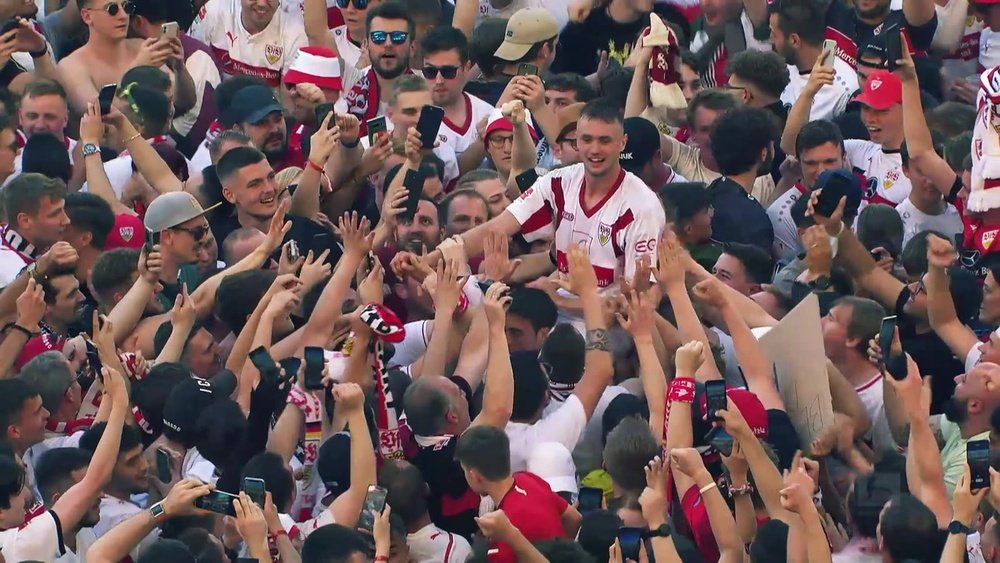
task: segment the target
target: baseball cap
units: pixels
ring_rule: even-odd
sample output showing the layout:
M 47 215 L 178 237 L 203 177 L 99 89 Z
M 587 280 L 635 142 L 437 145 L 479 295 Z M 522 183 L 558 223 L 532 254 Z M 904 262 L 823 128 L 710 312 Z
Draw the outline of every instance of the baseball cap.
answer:
M 562 108 L 557 112 L 558 126 L 559 132 L 557 142 L 561 142 L 566 135 L 568 135 L 571 130 L 575 129 L 586 103 L 584 102 L 573 103 Z
M 556 37 L 559 32 L 558 22 L 548 9 L 542 8 L 525 8 L 517 11 L 508 21 L 503 42 L 494 54 L 498 58 L 511 62 L 521 59 L 536 44 Z
M 335 497 L 347 491 L 350 487 L 350 435 L 346 432 L 338 432 L 328 439 L 320 446 L 317 462 L 317 471 L 327 491 Z
M 501 110 L 498 108 L 493 111 L 490 117 L 482 138 L 483 139 L 484 147 L 488 147 L 488 140 L 491 134 L 497 131 L 507 131 L 512 132 L 514 128 L 513 123 L 502 114 Z M 537 143 L 538 139 L 538 135 L 531 123 L 532 119 L 530 112 L 525 108 L 525 117 L 529 132 L 533 140 Z
M 194 196 L 187 192 L 179 191 L 160 195 L 153 200 L 147 209 L 144 221 L 145 227 L 155 232 L 174 227 L 192 219 L 199 217 L 218 206 L 219 204 L 214 205 L 205 210 Z
M 638 173 L 652 158 L 660 147 L 660 137 L 656 126 L 649 121 L 641 117 L 631 117 L 624 120 L 623 125 L 624 131 L 627 136 L 626 146 L 619 156 L 621 166 L 626 170 L 633 173 Z
M 115 216 L 115 223 L 108 235 L 103 250 L 106 251 L 121 248 L 139 249 L 145 244 L 145 229 L 142 220 L 136 216 L 122 213 Z
M 755 394 L 747 390 L 727 387 L 727 396 L 737 407 L 755 436 L 760 439 L 766 439 L 769 425 L 767 412 L 760 400 Z M 703 419 L 706 408 L 705 384 L 697 383 L 696 392 L 696 398 L 697 408 L 692 408 L 692 425 L 694 438 L 697 445 L 704 445 L 703 438 L 711 428 L 711 424 Z
M 258 123 L 273 112 L 283 112 L 283 107 L 275 97 L 271 89 L 264 85 L 254 84 L 245 87 L 237 91 L 233 96 L 226 117 L 233 123 Z
M 62 352 L 66 341 L 63 337 L 56 335 L 47 333 L 43 333 L 39 335 L 31 337 L 21 349 L 14 362 L 14 370 L 16 374 L 30 361 L 43 353 L 51 351 L 57 351 Z
M 840 197 L 846 197 L 844 212 L 844 217 L 848 219 L 856 217 L 862 200 L 864 189 L 858 176 L 846 169 L 834 169 L 824 171 L 817 177 L 814 189 L 823 189 L 829 186 L 836 190 Z
M 298 50 L 288 70 L 284 76 L 284 82 L 289 85 L 294 85 L 300 83 L 309 83 L 325 89 L 341 91 L 343 88 L 341 79 L 340 64 L 335 54 L 332 50 L 320 47 L 306 46 Z
M 570 492 L 575 495 L 579 492 L 576 476 L 576 468 L 570 451 L 563 445 L 557 442 L 546 442 L 539 444 L 532 450 L 527 459 L 527 471 L 536 475 L 546 481 L 553 492 Z
M 902 102 L 902 85 L 900 79 L 888 70 L 879 69 L 872 72 L 865 81 L 861 93 L 854 97 L 852 101 L 856 101 L 878 110 L 884 110 Z
M 180 440 L 186 444 L 192 444 L 195 438 L 192 434 L 199 415 L 215 401 L 229 397 L 236 390 L 237 380 L 235 375 L 231 370 L 224 369 L 208 380 L 192 377 L 177 384 L 170 393 L 163 407 L 163 423 L 166 430 L 171 430 L 179 435 Z
M 569 323 L 558 323 L 551 330 L 541 347 L 538 358 L 539 362 L 551 381 L 574 384 L 579 382 L 584 372 L 585 344 L 583 336 Z

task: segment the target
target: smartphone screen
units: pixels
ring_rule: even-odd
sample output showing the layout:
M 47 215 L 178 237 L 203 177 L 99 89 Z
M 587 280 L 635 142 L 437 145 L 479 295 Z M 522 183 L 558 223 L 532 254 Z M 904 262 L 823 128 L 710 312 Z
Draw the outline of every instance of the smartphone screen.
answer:
M 974 491 L 983 488 L 989 487 L 990 481 L 989 468 L 990 446 L 988 440 L 975 440 L 967 442 L 967 462 L 970 469 L 971 481 L 970 489 Z
M 833 68 L 837 50 L 837 41 L 830 39 L 824 41 L 823 50 L 825 52 L 829 52 L 823 62 L 823 66 L 827 68 Z
M 381 487 L 372 485 L 368 489 L 358 522 L 357 527 L 372 532 L 375 520 L 385 507 L 387 490 Z
M 533 75 L 538 75 L 538 67 L 535 65 L 527 63 L 523 63 L 519 65 L 517 73 L 518 76 Z
M 732 455 L 733 439 L 723 427 L 713 427 L 705 436 L 705 441 L 723 455 L 728 456 Z
M 334 103 L 325 102 L 317 105 L 314 110 L 317 128 L 321 125 L 328 114 L 334 112 Z M 336 122 L 331 118 L 328 128 L 336 127 Z
M 170 453 L 165 449 L 161 447 L 157 449 L 156 456 L 157 476 L 161 483 L 170 483 L 172 479 L 170 464 Z
M 416 128 L 421 136 L 422 148 L 426 149 L 430 149 L 434 148 L 434 144 L 444 116 L 444 112 L 442 108 L 431 105 L 425 105 L 422 109 Z
M 100 110 L 102 115 L 107 115 L 110 111 L 118 86 L 117 84 L 106 84 L 101 89 L 99 93 L 99 98 Z
M 266 496 L 266 492 L 265 481 L 262 479 L 249 477 L 245 477 L 243 481 L 243 490 L 255 504 L 262 508 L 264 507 Z
M 603 492 L 601 489 L 592 487 L 581 487 L 579 491 L 578 500 L 579 512 L 584 513 L 601 509 L 603 497 Z
M 375 145 L 380 134 L 387 132 L 386 118 L 383 116 L 379 116 L 366 121 L 369 146 L 373 146 Z
M 896 315 L 887 316 L 882 319 L 879 334 L 879 345 L 881 349 L 881 358 L 884 365 L 888 365 L 891 354 L 891 347 L 896 325 Z
M 706 400 L 706 416 L 708 421 L 720 420 L 716 415 L 716 410 L 726 410 L 728 403 L 726 392 L 726 383 L 722 380 L 713 380 L 705 382 Z
M 618 531 L 618 538 L 621 549 L 621 553 L 623 560 L 632 560 L 639 561 L 640 548 L 642 541 L 643 530 L 639 528 L 627 527 L 620 527 Z
M 298 373 L 303 362 L 302 358 L 294 357 L 288 357 L 279 361 L 280 366 L 285 370 L 286 379 L 293 380 L 297 377 Z
M 532 187 L 538 178 L 538 174 L 533 168 L 516 176 L 515 179 L 516 185 L 522 194 Z
M 262 345 L 249 354 L 249 358 L 260 373 L 261 378 L 265 378 L 271 381 L 276 381 L 280 376 L 279 368 L 267 350 Z
M 235 517 L 236 515 L 233 502 L 238 496 L 222 491 L 213 491 L 207 495 L 195 499 L 195 507 L 216 513 Z
M 323 389 L 323 377 L 322 373 L 325 363 L 324 350 L 320 347 L 305 347 L 304 351 L 305 363 L 304 383 L 307 390 L 316 390 Z
M 424 181 L 424 176 L 419 169 L 409 169 L 405 174 L 403 185 L 408 192 L 408 194 L 404 212 L 401 218 L 407 221 L 412 221 L 415 215 L 422 193 Z

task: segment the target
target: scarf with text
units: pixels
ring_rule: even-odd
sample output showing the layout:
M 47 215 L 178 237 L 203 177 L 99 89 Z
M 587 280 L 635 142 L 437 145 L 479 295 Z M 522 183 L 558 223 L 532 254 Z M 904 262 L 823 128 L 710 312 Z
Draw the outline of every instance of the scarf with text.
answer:
M 378 453 L 382 459 L 403 459 L 403 442 L 400 435 L 399 413 L 389 385 L 388 370 L 386 369 L 385 342 L 400 343 L 405 338 L 405 327 L 394 312 L 380 304 L 372 303 L 363 308 L 360 317 L 363 322 L 370 327 L 373 333 L 374 352 L 372 367 L 376 386 L 377 398 L 376 426 L 379 436 Z M 368 351 L 353 350 L 353 353 L 364 353 Z

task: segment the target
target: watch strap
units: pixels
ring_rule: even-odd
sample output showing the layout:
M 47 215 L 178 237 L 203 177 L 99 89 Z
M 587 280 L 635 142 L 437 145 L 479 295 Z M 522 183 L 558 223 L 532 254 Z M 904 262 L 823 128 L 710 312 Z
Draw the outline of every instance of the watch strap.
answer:
M 948 533 L 956 535 L 961 534 L 968 535 L 973 531 L 969 527 L 957 520 L 952 520 L 948 527 Z
M 149 510 L 154 519 L 157 524 L 159 524 L 165 521 L 167 516 L 165 510 L 164 510 L 162 501 L 154 504 L 150 506 Z

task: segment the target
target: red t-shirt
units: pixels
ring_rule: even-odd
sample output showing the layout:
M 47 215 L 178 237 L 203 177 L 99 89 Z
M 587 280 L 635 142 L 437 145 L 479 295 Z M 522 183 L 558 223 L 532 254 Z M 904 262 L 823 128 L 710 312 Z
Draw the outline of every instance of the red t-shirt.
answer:
M 567 536 L 562 524 L 561 516 L 569 505 L 565 500 L 553 492 L 547 483 L 536 475 L 526 472 L 516 472 L 513 477 L 515 483 L 499 503 L 499 509 L 503 510 L 509 520 L 529 541 L 534 542 Z M 489 562 L 516 563 L 517 559 L 513 550 L 506 543 L 490 541 L 489 552 Z

